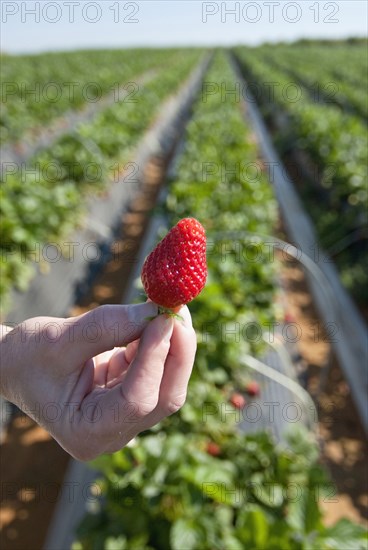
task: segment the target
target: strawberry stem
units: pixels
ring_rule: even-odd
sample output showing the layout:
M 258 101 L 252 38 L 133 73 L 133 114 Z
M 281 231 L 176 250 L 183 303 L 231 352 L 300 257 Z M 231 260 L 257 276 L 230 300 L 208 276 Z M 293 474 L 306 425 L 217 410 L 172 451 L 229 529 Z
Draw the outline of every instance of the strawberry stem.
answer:
M 164 314 L 170 317 L 172 317 L 181 321 L 184 322 L 184 321 L 183 317 L 178 314 L 173 310 L 169 308 L 164 308 L 166 307 L 159 306 L 158 310 L 159 312 L 159 314 Z
M 151 321 L 157 317 L 159 315 L 166 315 L 175 319 L 178 319 L 179 321 L 184 322 L 184 321 L 183 317 L 178 314 L 172 309 L 163 307 L 164 306 L 158 306 L 158 314 L 154 316 L 145 317 L 144 320 L 147 321 Z

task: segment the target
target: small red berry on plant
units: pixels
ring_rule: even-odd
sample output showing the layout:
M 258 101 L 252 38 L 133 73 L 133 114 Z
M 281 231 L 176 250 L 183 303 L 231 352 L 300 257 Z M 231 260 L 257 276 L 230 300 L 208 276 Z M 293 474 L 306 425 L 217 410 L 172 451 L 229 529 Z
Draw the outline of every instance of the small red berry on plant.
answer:
M 296 320 L 294 315 L 290 312 L 286 312 L 284 318 L 284 322 L 287 323 L 295 323 Z
M 255 381 L 249 381 L 245 386 L 245 390 L 248 395 L 253 397 L 255 396 L 259 396 L 260 394 L 260 388 L 259 384 Z
M 242 394 L 238 393 L 233 393 L 230 398 L 230 402 L 235 408 L 240 409 L 244 408 L 246 404 L 246 400 Z
M 220 455 L 221 453 L 221 448 L 217 443 L 210 441 L 212 442 L 208 442 L 206 448 L 206 452 L 210 455 L 216 457 Z

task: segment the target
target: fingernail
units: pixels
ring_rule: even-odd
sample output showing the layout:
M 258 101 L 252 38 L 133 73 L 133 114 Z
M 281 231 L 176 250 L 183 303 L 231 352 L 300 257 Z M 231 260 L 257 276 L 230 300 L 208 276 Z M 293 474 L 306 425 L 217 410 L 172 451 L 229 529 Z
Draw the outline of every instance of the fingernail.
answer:
M 187 306 L 183 306 L 178 312 L 178 315 L 183 319 L 182 323 L 185 327 L 190 328 L 192 328 L 192 319 L 189 310 Z

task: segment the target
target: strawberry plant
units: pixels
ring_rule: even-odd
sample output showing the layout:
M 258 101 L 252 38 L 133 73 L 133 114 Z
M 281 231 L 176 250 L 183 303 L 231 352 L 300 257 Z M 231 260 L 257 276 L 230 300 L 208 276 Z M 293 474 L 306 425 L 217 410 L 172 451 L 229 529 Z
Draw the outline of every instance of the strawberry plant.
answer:
M 132 446 L 110 456 L 101 457 L 96 463 L 105 475 L 97 482 L 105 497 L 104 501 L 94 501 L 94 510 L 84 520 L 79 529 L 79 541 L 73 545 L 73 550 L 100 548 L 154 550 L 185 550 L 237 549 L 306 550 L 310 548 L 330 550 L 339 549 L 344 542 L 345 548 L 364 549 L 366 540 L 364 528 L 343 520 L 331 528 L 323 527 L 318 502 L 331 488 L 321 467 L 316 462 L 318 451 L 306 434 L 300 433 L 290 436 L 288 449 L 278 447 L 265 432 L 248 437 L 234 431 L 219 438 L 221 454 L 208 452 L 208 444 L 201 435 L 176 433 L 170 435 L 161 430 L 155 434 L 147 434 Z

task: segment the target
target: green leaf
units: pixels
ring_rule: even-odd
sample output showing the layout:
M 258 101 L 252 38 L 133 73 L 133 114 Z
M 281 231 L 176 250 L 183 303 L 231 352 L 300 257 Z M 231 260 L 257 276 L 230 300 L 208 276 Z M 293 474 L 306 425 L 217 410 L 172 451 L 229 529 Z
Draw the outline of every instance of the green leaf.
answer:
M 112 537 L 108 538 L 105 543 L 105 550 L 125 550 L 128 548 L 127 545 L 127 538 L 122 535 L 116 538 Z
M 288 503 L 288 509 L 287 516 L 286 520 L 290 528 L 295 532 L 300 533 L 304 533 L 305 519 L 305 511 L 302 502 L 302 495 L 298 500 Z
M 327 528 L 315 542 L 312 548 L 318 550 L 322 548 L 328 550 L 366 550 L 368 546 L 368 530 L 362 526 L 353 523 L 347 519 L 340 519 L 334 526 Z
M 226 550 L 244 550 L 244 546 L 241 541 L 240 541 L 232 534 L 225 533 L 223 537 L 223 540 Z
M 283 495 L 283 487 L 275 483 L 266 483 L 264 484 L 260 484 L 255 492 L 257 498 L 263 503 L 267 506 L 274 508 L 281 506 L 284 500 Z
M 262 549 L 267 547 L 268 525 L 267 519 L 264 512 L 260 509 L 255 509 L 250 512 L 250 517 L 255 539 L 256 547 Z
M 236 532 L 245 545 L 250 548 L 254 548 L 261 550 L 267 549 L 267 541 L 269 533 L 269 521 L 263 509 L 258 506 L 252 505 L 243 509 L 239 515 L 236 525 Z
M 197 524 L 194 520 L 190 519 L 185 519 L 183 518 L 176 521 L 173 525 L 170 534 L 170 539 L 172 550 L 195 550 L 199 548 L 202 540 L 202 534 Z
M 316 496 L 314 491 L 308 490 L 306 494 L 305 503 L 305 532 L 308 533 L 316 530 L 321 527 L 321 520 L 322 514 L 319 506 L 316 500 Z

